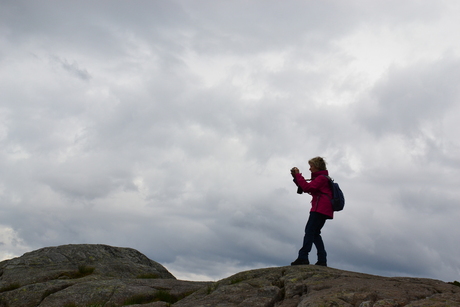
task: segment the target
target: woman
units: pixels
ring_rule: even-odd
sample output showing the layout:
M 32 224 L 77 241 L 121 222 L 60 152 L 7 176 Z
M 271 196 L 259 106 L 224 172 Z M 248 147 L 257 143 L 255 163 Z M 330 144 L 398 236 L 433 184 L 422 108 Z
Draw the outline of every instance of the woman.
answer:
M 304 178 L 297 167 L 291 168 L 291 173 L 298 188 L 299 193 L 305 192 L 312 195 L 310 215 L 305 228 L 305 233 L 302 247 L 299 251 L 298 258 L 290 265 L 298 265 L 309 264 L 309 260 L 308 256 L 314 243 L 317 250 L 318 260 L 315 265 L 327 266 L 327 254 L 321 236 L 321 230 L 327 219 L 333 219 L 333 210 L 331 202 L 332 192 L 329 184 L 328 173 L 324 159 L 320 157 L 315 157 L 309 161 L 311 176 L 311 181 L 309 182 Z

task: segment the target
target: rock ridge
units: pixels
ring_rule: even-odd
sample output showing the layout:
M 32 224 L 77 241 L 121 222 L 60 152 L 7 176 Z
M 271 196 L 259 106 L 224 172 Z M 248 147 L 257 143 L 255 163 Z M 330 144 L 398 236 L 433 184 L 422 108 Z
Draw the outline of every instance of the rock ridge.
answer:
M 305 307 L 309 306 L 382 307 L 460 306 L 460 286 L 432 279 L 401 277 L 384 277 L 311 265 L 265 268 L 241 272 L 216 282 L 179 281 L 164 267 L 136 250 L 99 244 L 70 244 L 54 247 L 48 247 L 27 253 L 20 257 L 0 262 L 0 307 L 111 307 L 120 306 L 155 307 L 208 307 L 212 306 L 223 307 Z

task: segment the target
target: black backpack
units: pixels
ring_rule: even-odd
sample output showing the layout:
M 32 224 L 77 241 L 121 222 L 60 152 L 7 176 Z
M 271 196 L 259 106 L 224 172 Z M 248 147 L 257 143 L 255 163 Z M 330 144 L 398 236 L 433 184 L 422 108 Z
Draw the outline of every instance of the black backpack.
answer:
M 339 211 L 343 210 L 345 203 L 344 195 L 341 189 L 340 188 L 338 183 L 334 182 L 334 181 L 331 177 L 324 175 L 322 175 L 328 178 L 330 186 L 332 193 L 332 197 L 330 200 L 334 211 Z

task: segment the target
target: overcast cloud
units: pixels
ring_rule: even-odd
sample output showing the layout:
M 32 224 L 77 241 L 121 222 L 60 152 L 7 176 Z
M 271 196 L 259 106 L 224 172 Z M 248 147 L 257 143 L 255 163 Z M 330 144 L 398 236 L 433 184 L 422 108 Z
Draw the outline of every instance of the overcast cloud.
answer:
M 8 259 L 42 247 L 74 243 L 96 243 L 135 248 L 161 264 L 182 280 L 217 280 L 246 269 L 288 265 L 297 257 L 310 207 L 310 196 L 298 195 L 288 170 L 295 165 L 308 177 L 308 159 L 320 155 L 326 159 L 331 176 L 341 185 L 346 197 L 346 209 L 326 224 L 323 233 L 331 267 L 387 276 L 419 276 L 449 281 L 460 280 L 459 218 L 460 214 L 460 142 L 457 131 L 460 118 L 460 2 L 455 0 L 437 1 L 332 1 L 216 1 L 212 0 L 176 1 L 40 1 L 0 0 L 0 259 Z

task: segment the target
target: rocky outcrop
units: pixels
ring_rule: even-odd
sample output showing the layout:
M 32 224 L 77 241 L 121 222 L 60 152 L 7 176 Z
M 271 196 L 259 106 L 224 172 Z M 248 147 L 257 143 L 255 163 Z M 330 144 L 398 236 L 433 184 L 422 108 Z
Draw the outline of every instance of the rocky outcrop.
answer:
M 224 306 L 279 307 L 313 307 L 320 306 L 367 307 L 434 306 L 460 306 L 460 287 L 440 281 L 430 279 L 397 277 L 391 278 L 351 272 L 318 266 L 310 265 L 296 266 L 260 269 L 239 273 L 200 290 L 173 305 L 177 307 Z
M 178 280 L 160 264 L 149 259 L 138 251 L 128 248 L 120 248 L 103 245 L 65 245 L 40 249 L 11 260 L 0 262 L 0 306 L 7 307 L 109 307 L 130 305 L 140 307 L 200 307 L 211 306 L 230 307 L 234 306 L 263 307 L 351 306 L 357 307 L 398 306 L 460 306 L 460 287 L 437 280 L 416 278 L 395 277 L 391 278 L 351 272 L 330 268 L 314 266 L 292 266 L 260 269 L 242 272 L 216 282 L 198 282 Z
M 55 247 L 49 247 L 26 253 L 21 257 L 6 261 L 0 263 L 0 268 L 2 271 L 2 280 L 11 283 L 28 284 L 58 279 L 66 279 L 91 273 L 92 276 L 100 276 L 118 278 L 136 278 L 143 275 L 150 275 L 157 278 L 176 278 L 160 264 L 151 260 L 141 253 L 136 250 L 129 248 L 122 248 L 103 245 L 80 244 L 78 245 L 66 245 Z
M 142 303 L 162 300 L 171 303 L 201 288 L 207 284 L 202 282 L 179 281 L 160 264 L 151 260 L 141 253 L 131 248 L 122 248 L 100 245 L 84 244 L 80 245 L 66 245 L 55 247 L 48 247 L 27 253 L 20 257 L 0 262 L 0 307 L 38 307 L 111 306 L 122 306 L 127 304 Z

